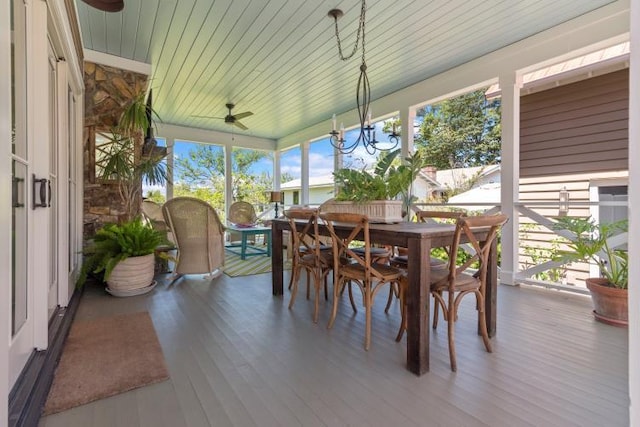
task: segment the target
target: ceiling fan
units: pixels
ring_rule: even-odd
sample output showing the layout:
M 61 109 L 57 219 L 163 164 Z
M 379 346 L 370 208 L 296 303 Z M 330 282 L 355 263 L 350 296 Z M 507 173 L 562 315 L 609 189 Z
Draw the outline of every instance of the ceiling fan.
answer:
M 235 126 L 243 130 L 247 130 L 249 128 L 239 121 L 239 120 L 253 115 L 253 113 L 249 111 L 236 114 L 232 114 L 232 109 L 236 106 L 232 103 L 227 103 L 225 107 L 229 110 L 228 114 L 224 117 L 200 116 L 193 116 L 191 117 L 204 118 L 223 119 L 227 123 Z
M 121 11 L 124 7 L 124 0 L 83 0 L 83 2 L 99 10 L 107 12 L 117 12 Z

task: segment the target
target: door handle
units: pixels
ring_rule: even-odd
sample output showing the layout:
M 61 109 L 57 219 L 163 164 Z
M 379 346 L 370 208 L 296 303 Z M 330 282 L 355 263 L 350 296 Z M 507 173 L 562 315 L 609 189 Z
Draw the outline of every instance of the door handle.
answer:
M 39 207 L 48 207 L 47 198 L 47 185 L 49 180 L 45 178 L 37 178 L 35 174 L 32 174 L 33 181 L 32 184 L 32 192 L 33 210 Z M 39 201 L 36 199 L 39 198 Z
M 17 208 L 21 208 L 25 206 L 24 203 L 19 202 L 19 184 L 24 182 L 24 178 L 20 178 L 16 176 L 12 177 L 12 207 Z
M 47 206 L 50 207 L 51 207 L 52 193 L 52 189 L 51 180 L 48 180 L 48 195 Z

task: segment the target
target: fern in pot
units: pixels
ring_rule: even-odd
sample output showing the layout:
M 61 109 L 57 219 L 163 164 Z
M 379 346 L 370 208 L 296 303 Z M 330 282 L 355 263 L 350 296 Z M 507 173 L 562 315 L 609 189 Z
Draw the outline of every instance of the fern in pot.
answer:
M 118 224 L 107 224 L 97 231 L 93 239 L 84 251 L 86 256 L 77 283 L 78 288 L 83 286 L 89 273 L 103 274 L 103 280 L 107 283 L 109 291 L 114 294 L 138 294 L 152 289 L 153 275 L 154 277 L 155 250 L 159 245 L 167 243 L 164 236 L 158 231 L 143 223 L 141 219 L 136 219 Z
M 566 244 L 568 250 L 561 250 L 555 259 L 562 262 L 583 261 L 593 261 L 599 266 L 600 277 L 586 278 L 586 284 L 591 294 L 594 305 L 594 315 L 596 319 L 602 322 L 618 326 L 626 326 L 628 322 L 628 302 L 627 298 L 628 276 L 628 252 L 624 249 L 612 246 L 609 239 L 615 236 L 628 231 L 628 221 L 624 220 L 611 223 L 596 223 L 593 218 L 582 218 L 560 217 L 557 222 L 556 228 L 571 231 L 573 235 Z

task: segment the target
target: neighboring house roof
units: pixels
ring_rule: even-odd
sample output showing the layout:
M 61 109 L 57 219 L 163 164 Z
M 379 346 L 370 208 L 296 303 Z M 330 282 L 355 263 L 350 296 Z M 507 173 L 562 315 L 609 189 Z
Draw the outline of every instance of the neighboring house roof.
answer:
M 523 91 L 543 85 L 551 80 L 556 80 L 562 78 L 567 78 L 573 75 L 581 74 L 585 74 L 584 78 L 590 77 L 590 73 L 597 69 L 605 69 L 615 64 L 621 64 L 626 67 L 624 63 L 628 61 L 630 50 L 630 41 L 622 43 L 585 55 L 540 69 L 523 75 L 522 79 L 523 87 Z M 501 95 L 501 90 L 498 84 L 493 84 L 486 90 L 485 95 L 488 99 Z
M 324 187 L 333 187 L 334 185 L 333 174 L 309 178 L 309 188 Z M 284 191 L 287 190 L 297 190 L 301 189 L 301 179 L 299 178 L 281 184 L 280 189 Z
M 500 165 L 488 165 L 486 166 L 482 166 L 463 168 L 458 168 L 436 171 L 436 180 L 444 187 L 453 189 L 458 187 L 463 183 L 476 176 L 480 179 L 484 178 L 485 181 L 493 175 L 495 175 L 494 180 L 499 182 Z
M 501 186 L 499 182 L 495 183 L 484 184 L 473 188 L 465 192 L 456 195 L 450 198 L 447 202 L 448 204 L 465 203 L 488 203 L 489 205 L 467 207 L 470 209 L 488 209 L 501 202 Z

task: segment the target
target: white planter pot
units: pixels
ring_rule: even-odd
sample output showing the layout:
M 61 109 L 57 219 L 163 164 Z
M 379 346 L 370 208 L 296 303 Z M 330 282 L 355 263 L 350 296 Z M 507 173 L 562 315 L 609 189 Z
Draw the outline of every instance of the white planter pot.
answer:
M 144 255 L 145 256 L 130 257 L 118 263 L 112 272 L 107 282 L 110 289 L 116 291 L 127 291 L 144 288 L 150 286 L 153 280 L 154 274 L 154 267 L 155 263 L 154 254 Z
M 345 201 L 333 201 L 326 203 L 322 206 L 322 210 L 327 212 L 350 213 L 354 213 L 368 216 L 370 222 L 383 223 L 395 223 L 403 221 L 402 212 L 403 205 L 401 200 L 378 200 L 360 203 Z

